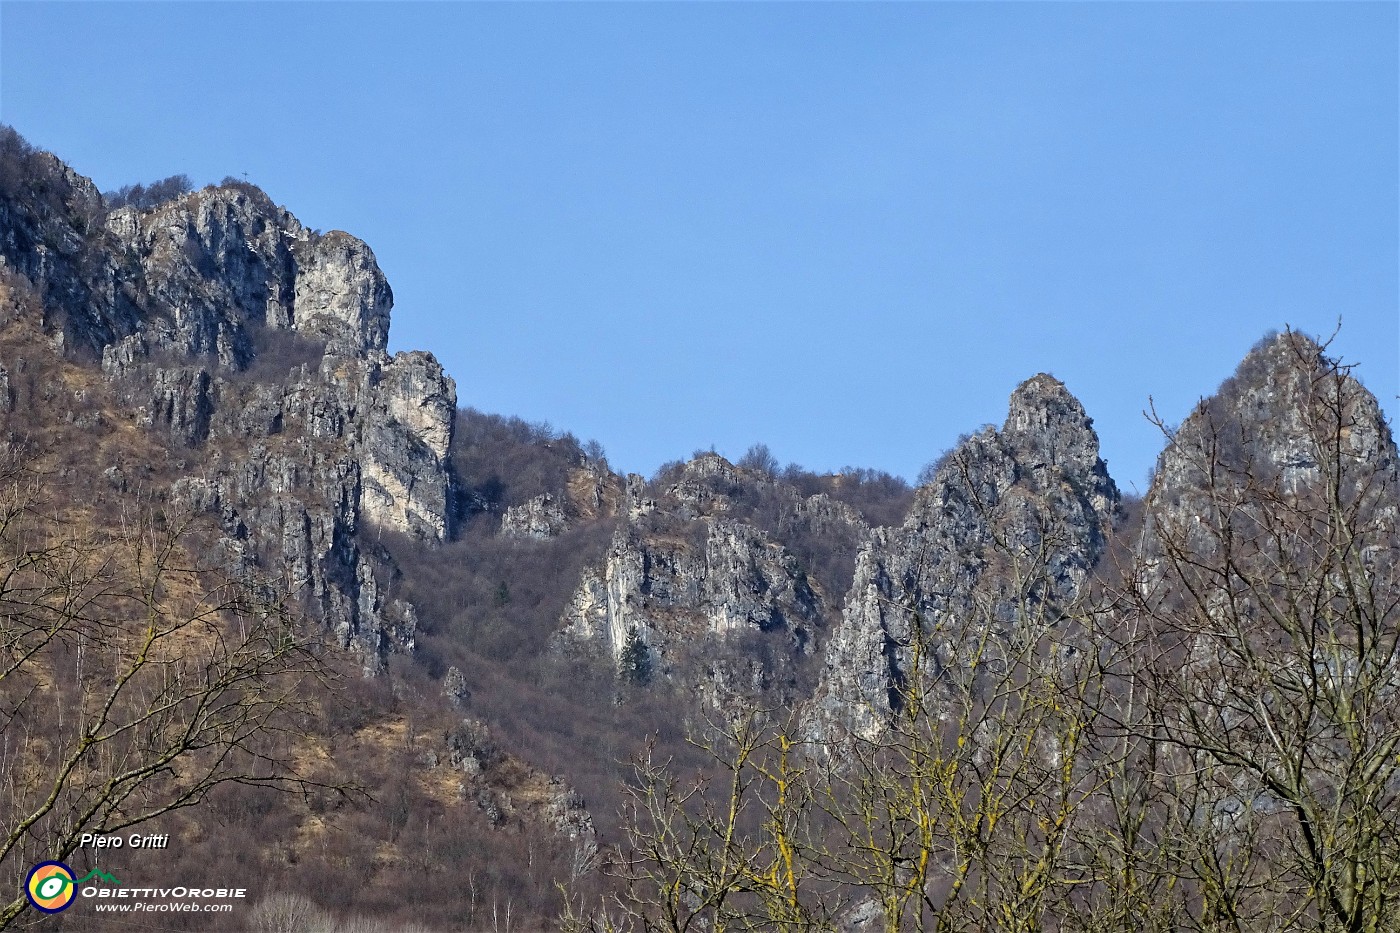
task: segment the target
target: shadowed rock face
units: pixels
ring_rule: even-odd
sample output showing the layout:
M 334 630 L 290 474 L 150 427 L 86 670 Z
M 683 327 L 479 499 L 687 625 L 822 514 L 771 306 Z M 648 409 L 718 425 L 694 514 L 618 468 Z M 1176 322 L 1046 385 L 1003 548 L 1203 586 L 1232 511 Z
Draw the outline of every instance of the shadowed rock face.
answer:
M 368 246 L 346 233 L 316 234 L 252 186 L 209 187 L 143 211 L 127 206 L 106 215 L 91 183 L 46 154 L 31 153 L 21 174 L 33 183 L 6 187 L 0 200 L 0 255 L 8 268 L 26 276 L 44 298 L 45 325 L 65 348 L 100 356 L 105 374 L 142 424 L 201 454 L 169 495 L 220 516 L 228 552 L 290 574 L 315 612 L 374 668 L 388 650 L 413 646 L 413 607 L 385 597 L 379 578 L 393 569 L 368 557 L 359 540 L 367 528 L 386 529 L 438 542 L 449 536 L 449 455 L 456 403 L 455 385 L 429 353 L 386 354 L 392 293 Z
M 1102 552 L 1119 495 L 1098 452 L 1098 439 L 1080 403 L 1055 378 L 1041 374 L 1020 385 L 1012 395 L 1008 416 L 1000 431 L 988 427 L 965 440 L 941 462 L 932 481 L 918 491 L 912 512 L 900 528 L 876 529 L 858 559 L 855 577 L 841 620 L 829 641 L 817 705 L 817 728 L 837 722 L 868 735 L 877 733 L 898 702 L 898 689 L 911 677 L 910 627 L 917 614 L 926 630 L 938 630 L 954 619 L 968 636 L 987 628 L 1007 634 L 1030 603 L 1042 614 L 1075 599 Z M 958 653 L 958 645 L 934 645 L 944 662 Z

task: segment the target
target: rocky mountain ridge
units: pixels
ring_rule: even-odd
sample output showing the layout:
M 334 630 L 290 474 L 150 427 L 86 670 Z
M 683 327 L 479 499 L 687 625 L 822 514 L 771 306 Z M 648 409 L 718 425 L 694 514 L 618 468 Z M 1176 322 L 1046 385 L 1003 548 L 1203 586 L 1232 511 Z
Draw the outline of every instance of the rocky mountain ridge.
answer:
M 391 650 L 411 650 L 418 622 L 414 607 L 390 594 L 400 568 L 363 536 L 371 528 L 437 544 L 451 540 L 464 514 L 459 491 L 475 479 L 453 475 L 456 387 L 429 352 L 386 353 L 393 295 L 368 246 L 347 233 L 314 233 L 250 184 L 208 187 L 141 211 L 128 205 L 106 213 L 94 185 L 45 152 L 10 152 L 11 182 L 0 201 L 0 260 L 44 295 L 44 327 L 61 351 L 100 358 L 101 370 L 145 427 L 200 455 L 171 491 L 176 501 L 219 516 L 228 553 L 284 571 L 303 589 L 309 606 L 375 670 Z M 618 522 L 604 560 L 584 572 L 559 619 L 559 645 L 596 645 L 617 661 L 629 643 L 646 647 L 655 675 L 668 679 L 678 668 L 707 667 L 703 681 L 729 698 L 762 695 L 780 683 L 782 702 L 796 703 L 812 690 L 794 672 L 809 661 L 821 668 L 817 705 L 828 715 L 868 728 L 889 711 L 890 689 L 906 676 L 909 620 L 976 615 L 1001 625 L 1028 599 L 1042 612 L 1075 599 L 1104 549 L 1119 498 L 1082 405 L 1056 380 L 1042 373 L 1015 389 L 1003 427 L 974 434 L 949 453 L 900 524 L 876 528 L 854 509 L 825 493 L 805 494 L 782 478 L 705 453 L 651 483 L 582 458 L 565 480 L 501 511 L 500 534 L 542 541 L 589 522 Z M 1256 388 L 1240 400 L 1289 483 L 1311 479 L 1296 408 L 1270 415 L 1270 392 Z M 1388 437 L 1373 401 L 1346 440 L 1363 456 L 1381 457 Z M 1151 497 L 1197 482 L 1177 443 L 1164 454 Z M 1053 549 L 1042 578 L 1005 585 L 1015 566 Z M 1254 384 L 1281 365 L 1279 344 L 1251 355 Z M 136 465 L 116 462 L 106 472 L 120 486 Z M 830 565 L 812 566 L 818 539 Z M 1238 447 L 1243 414 L 1227 430 Z
M 495 833 L 534 819 L 570 843 L 579 866 L 592 866 L 607 843 L 584 797 L 558 777 L 579 758 L 624 758 L 636 748 L 570 731 L 653 701 L 678 723 L 732 719 L 755 707 L 799 712 L 809 738 L 878 737 L 912 691 L 937 706 L 948 679 L 1004 669 L 1029 632 L 1073 626 L 1116 547 L 1128 555 L 1139 593 L 1166 606 L 1183 588 L 1162 569 L 1172 547 L 1208 557 L 1220 548 L 1221 530 L 1202 521 L 1228 502 L 1279 503 L 1336 482 L 1335 501 L 1371 523 L 1359 557 L 1370 568 L 1394 562 L 1400 458 L 1376 400 L 1314 341 L 1291 332 L 1261 341 L 1226 383 L 1169 436 L 1137 525 L 1130 525 L 1085 407 L 1053 376 L 1038 373 L 1013 391 L 1004 423 L 966 436 L 916 491 L 891 485 L 862 506 L 853 476 L 820 477 L 703 451 L 648 478 L 614 473 L 599 454 L 547 430 L 458 409 L 455 384 L 429 352 L 387 353 L 393 295 L 368 246 L 346 233 L 316 234 L 249 184 L 212 186 L 148 208 L 106 210 L 97 189 L 58 160 L 0 139 L 0 271 L 7 342 L 0 346 L 0 401 L 13 439 L 30 410 L 51 409 L 73 434 L 88 431 L 106 488 L 214 519 L 221 560 L 285 577 L 311 612 L 386 688 L 376 701 L 409 709 L 395 733 L 443 809 L 471 802 Z M 538 721 L 507 723 L 512 706 L 555 710 L 563 764 L 544 773 L 525 766 L 545 730 Z M 456 723 L 440 735 L 415 731 L 410 719 L 427 709 Z M 548 579 L 569 549 L 576 560 L 565 579 Z M 557 699 L 568 681 L 602 688 Z M 167 458 L 165 471 L 152 471 L 153 451 Z M 517 690 L 492 706 L 484 693 Z M 1067 652 L 1092 648 L 1063 637 Z
M 703 668 L 703 689 L 719 707 L 764 694 L 795 703 L 792 666 L 812 654 L 841 597 L 802 564 L 783 541 L 798 536 L 825 535 L 829 541 L 861 539 L 870 529 L 854 509 L 823 494 L 802 497 L 796 490 L 761 472 L 742 469 L 710 452 L 682 465 L 673 479 L 651 490 L 639 475 L 628 476 L 619 523 L 602 566 L 587 569 L 561 619 L 563 643 L 595 643 L 619 661 L 630 643 L 643 646 L 657 675 L 668 676 L 678 667 Z M 758 526 L 752 513 L 759 506 L 780 518 L 769 530 Z M 742 640 L 748 650 L 725 653 L 723 646 Z
M 101 369 L 144 426 L 199 454 L 170 494 L 185 506 L 219 515 L 228 553 L 285 573 L 299 585 L 309 607 L 375 670 L 390 650 L 411 648 L 416 621 L 413 607 L 387 595 L 384 587 L 395 571 L 363 544 L 361 531 L 377 527 L 441 542 L 450 534 L 448 457 L 456 405 L 455 385 L 428 352 L 386 354 L 392 293 L 367 244 L 345 233 L 315 234 L 251 186 L 208 187 L 141 212 L 128 206 L 104 216 L 95 186 L 46 153 L 19 151 L 10 140 L 10 183 L 0 201 L 0 263 L 25 277 L 43 297 L 44 326 L 60 349 L 101 358 Z M 136 464 L 111 463 L 108 480 L 119 485 Z
M 877 530 L 861 553 L 841 621 L 828 646 L 818 704 L 822 715 L 868 736 L 897 708 L 899 693 L 910 676 L 912 628 L 942 629 L 946 618 L 974 631 L 1009 629 L 1028 616 L 1043 617 L 1074 601 L 1105 548 L 1120 496 L 1099 455 L 1098 439 L 1081 404 L 1054 378 L 1042 373 L 1021 384 L 1012 395 L 1008 415 L 1002 429 L 984 428 L 946 455 L 929 484 L 919 488 L 912 511 L 901 527 Z M 940 666 L 954 663 L 960 646 L 946 639 L 934 647 L 938 656 L 923 675 L 936 679 Z
M 1365 529 L 1352 544 L 1373 568 L 1391 558 L 1400 522 L 1400 462 L 1392 431 L 1375 398 L 1346 368 L 1327 358 L 1325 344 L 1291 331 L 1261 338 L 1213 396 L 1203 399 L 1174 432 L 1159 458 L 1145 502 L 1147 520 L 1134 546 L 1146 569 L 1137 584 L 1155 600 L 1170 600 L 1182 584 L 1161 569 L 1172 552 L 1193 551 L 1207 557 L 1217 556 L 1233 539 L 1275 529 L 1274 509 L 1286 501 L 1312 505 L 1327 501 L 1328 508 Z M 1218 517 L 1228 505 L 1240 527 L 1220 526 Z M 1282 567 L 1289 566 L 1286 557 L 1273 555 Z

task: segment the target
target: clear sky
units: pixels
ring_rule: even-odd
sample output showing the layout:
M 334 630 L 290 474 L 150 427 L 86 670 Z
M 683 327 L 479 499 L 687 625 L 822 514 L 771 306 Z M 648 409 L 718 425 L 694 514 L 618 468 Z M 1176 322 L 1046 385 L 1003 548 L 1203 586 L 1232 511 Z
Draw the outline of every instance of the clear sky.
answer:
M 1115 479 L 1139 487 L 1162 442 L 1142 416 L 1150 395 L 1170 421 L 1214 389 L 1264 331 L 1289 325 L 1316 335 L 1343 325 L 1335 345 L 1394 418 L 1400 386 L 1397 3 L 744 4 L 24 3 L 0 2 L 0 118 L 107 189 L 184 172 L 200 183 L 244 173 L 314 228 L 348 230 L 371 244 L 396 293 L 392 348 L 432 350 L 457 380 L 460 404 L 544 422 L 602 442 L 616 468 L 644 473 L 703 446 L 736 457 L 757 440 L 814 470 L 866 465 L 911 476 L 965 432 L 1002 419 L 1013 386 L 1040 370 L 1062 378 L 1094 417 Z

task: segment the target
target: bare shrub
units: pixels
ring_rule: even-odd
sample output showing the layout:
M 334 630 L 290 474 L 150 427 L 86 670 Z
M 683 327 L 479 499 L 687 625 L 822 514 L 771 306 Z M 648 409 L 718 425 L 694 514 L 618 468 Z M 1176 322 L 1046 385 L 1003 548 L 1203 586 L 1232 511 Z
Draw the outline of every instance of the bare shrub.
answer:
M 145 185 L 139 184 L 130 184 L 113 191 L 103 193 L 104 200 L 109 210 L 114 210 L 126 206 L 131 206 L 141 210 L 149 210 L 164 203 L 194 190 L 189 175 L 177 174 Z
M 119 832 L 204 803 L 224 785 L 304 790 L 312 784 L 296 772 L 290 741 L 299 734 L 308 691 L 327 682 L 318 639 L 294 613 L 288 595 L 271 581 L 226 577 L 192 559 L 202 528 L 196 520 L 160 510 L 127 515 L 116 527 L 99 527 L 44 500 L 48 479 L 11 463 L 0 470 L 0 708 L 7 755 L 27 766 L 0 768 L 0 860 L 62 860 L 78 850 L 83 832 Z M 26 909 L 23 896 L 0 906 L 0 929 Z M 42 689 L 48 694 L 42 707 L 27 701 Z
M 236 378 L 241 382 L 260 384 L 285 382 L 292 371 L 303 366 L 314 372 L 319 367 L 325 350 L 325 341 L 285 329 L 261 326 L 249 329 L 252 357 L 250 363 Z
M 767 445 L 763 443 L 756 443 L 750 447 L 742 457 L 736 462 L 736 466 L 763 474 L 772 477 L 777 475 L 779 468 L 779 463 Z
M 324 930 L 334 929 L 333 920 L 329 914 L 305 896 L 294 893 L 277 893 L 264 898 L 253 908 L 248 917 L 249 928 L 257 933 L 319 933 Z

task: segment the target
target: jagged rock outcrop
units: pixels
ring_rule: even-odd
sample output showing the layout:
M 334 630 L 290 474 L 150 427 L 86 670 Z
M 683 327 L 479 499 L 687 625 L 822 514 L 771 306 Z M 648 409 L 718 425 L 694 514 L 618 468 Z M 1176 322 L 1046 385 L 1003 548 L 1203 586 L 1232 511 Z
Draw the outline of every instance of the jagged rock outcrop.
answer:
M 912 512 L 900 528 L 876 529 L 860 555 L 842 618 L 829 639 L 815 725 L 840 723 L 867 736 L 878 732 L 899 703 L 899 692 L 911 675 L 911 629 L 917 618 L 925 631 L 950 630 L 943 620 L 957 620 L 961 632 L 1006 631 L 1015 626 L 1025 606 L 1033 603 L 1041 613 L 1073 601 L 1102 552 L 1119 494 L 1098 453 L 1098 439 L 1081 404 L 1055 378 L 1041 374 L 1020 385 L 1012 395 L 1008 416 L 1000 431 L 988 427 L 966 439 L 941 462 L 932 481 L 918 491 Z M 930 672 L 941 663 L 957 663 L 958 645 L 931 645 Z
M 1263 338 L 1213 396 L 1203 400 L 1177 429 L 1158 461 L 1148 499 L 1159 515 L 1164 508 L 1182 522 L 1201 512 L 1199 499 L 1213 487 L 1218 491 L 1275 486 L 1280 493 L 1292 494 L 1330 480 L 1339 467 L 1365 467 L 1349 473 L 1352 484 L 1380 475 L 1390 484 L 1397 473 L 1396 449 L 1391 432 L 1375 398 L 1343 368 L 1336 369 L 1315 340 L 1294 331 Z
M 793 659 L 811 655 L 817 635 L 836 614 L 835 598 L 805 568 L 779 535 L 791 536 L 798 525 L 804 534 L 862 537 L 868 528 L 854 510 L 821 494 L 806 498 L 768 476 L 735 466 L 713 452 L 692 459 L 664 489 L 651 493 L 640 476 L 629 476 L 625 482 L 621 521 L 602 565 L 587 570 L 562 619 L 564 640 L 600 644 L 616 659 L 622 659 L 630 638 L 644 643 L 652 671 L 669 677 L 681 670 L 717 706 L 787 683 Z M 755 524 L 760 514 L 778 517 L 775 534 Z M 761 637 L 741 653 L 731 647 L 745 635 Z
M 195 446 L 207 437 L 214 408 L 209 371 L 201 367 L 154 367 L 150 373 L 150 400 L 142 409 L 141 421 L 145 427 L 158 427 L 186 446 Z
M 326 340 L 329 352 L 339 355 L 368 350 L 383 350 L 387 345 L 392 294 L 369 249 L 361 240 L 339 231 L 332 231 L 324 236 L 311 238 L 308 246 L 301 248 L 297 258 L 291 325 L 300 333 L 317 335 Z
M 385 354 L 392 294 L 367 245 L 337 230 L 323 236 L 313 233 L 254 188 L 207 188 L 141 213 L 129 207 L 114 212 L 108 223 L 126 260 L 138 267 L 149 314 L 138 331 L 104 348 L 102 361 L 107 374 L 135 387 L 151 381 L 150 421 L 167 424 L 180 440 L 198 441 L 215 407 L 224 411 L 217 429 L 228 436 L 260 437 L 287 433 L 293 421 L 321 440 L 336 439 L 354 448 L 360 465 L 364 518 L 371 523 L 439 541 L 447 535 L 449 484 L 446 465 L 455 409 L 455 386 L 427 352 Z M 308 362 L 290 386 L 278 386 L 277 359 Z M 260 389 L 235 386 L 240 371 L 257 364 Z M 178 361 L 205 358 L 217 369 L 218 397 L 211 399 L 208 367 Z M 173 366 L 155 366 L 152 360 L 175 361 Z
M 630 630 L 637 629 L 661 663 L 698 646 L 706 636 L 783 629 L 799 644 L 806 644 L 819 621 L 818 599 L 790 554 L 762 531 L 744 523 L 712 517 L 697 517 L 690 527 L 640 529 L 623 525 L 615 536 L 601 571 L 588 570 L 565 615 L 566 635 L 603 644 L 618 657 Z
M 417 621 L 412 607 L 386 594 L 385 585 L 395 572 L 382 550 L 363 547 L 361 532 L 374 527 L 437 543 L 450 535 L 450 448 L 456 406 L 455 385 L 429 353 L 386 354 L 392 293 L 368 246 L 346 233 L 316 234 L 249 184 L 209 187 L 142 211 L 127 206 L 107 214 L 93 185 L 51 157 L 7 138 L 0 154 L 13 166 L 0 191 L 0 253 L 5 269 L 23 275 L 42 297 L 44 327 L 63 348 L 101 358 L 102 371 L 142 425 L 193 451 L 171 495 L 178 503 L 218 515 L 229 554 L 289 575 L 311 608 L 373 667 L 392 648 L 411 648 Z
M 546 821 L 557 833 L 571 841 L 575 846 L 573 867 L 580 872 L 589 868 L 589 864 L 598 854 L 598 837 L 593 818 L 587 808 L 585 799 L 562 780 L 555 778 L 549 781 L 543 809 Z
M 22 275 L 42 299 L 42 324 L 58 346 L 71 352 L 100 355 L 103 348 L 135 332 L 145 316 L 138 289 L 125 284 L 131 271 L 113 249 L 103 223 L 106 212 L 102 197 L 92 182 L 49 153 L 33 149 L 8 127 L 0 127 L 0 269 Z
M 364 505 L 367 521 L 421 538 L 442 542 L 448 535 L 450 478 L 447 465 L 456 401 L 455 383 L 428 352 L 399 353 L 379 366 L 370 394 L 368 414 L 359 437 L 365 486 Z
M 1159 458 L 1146 501 L 1144 528 L 1135 545 L 1139 564 L 1138 586 L 1155 599 L 1166 598 L 1176 585 L 1166 575 L 1166 552 L 1190 553 L 1204 565 L 1215 559 L 1224 543 L 1218 523 L 1227 515 L 1234 524 L 1233 540 L 1249 544 L 1250 535 L 1277 535 L 1275 504 L 1292 503 L 1298 522 L 1307 509 L 1319 507 L 1318 497 L 1335 496 L 1336 520 L 1357 515 L 1363 535 L 1354 542 L 1369 560 L 1393 544 L 1400 521 L 1400 460 L 1390 428 L 1374 396 L 1325 354 L 1325 348 L 1305 335 L 1291 331 L 1261 339 L 1214 395 L 1201 401 L 1176 430 Z
M 508 821 L 528 815 L 569 842 L 573 848 L 571 855 L 580 871 L 588 869 L 599 850 L 598 834 L 584 798 L 560 777 L 544 775 L 508 755 L 501 747 L 486 724 L 474 719 L 463 719 L 446 734 L 447 766 L 463 774 L 457 790 L 460 798 L 474 802 L 492 827 L 500 827 Z M 490 773 L 503 766 L 511 772 L 507 775 Z M 432 753 L 432 762 L 436 765 L 437 753 Z
M 502 516 L 500 533 L 507 536 L 543 539 L 556 536 L 568 527 L 569 520 L 562 505 L 555 496 L 549 493 L 542 493 L 517 506 L 508 507 Z
M 1134 690 L 1150 689 L 1151 732 L 1167 760 L 1188 761 L 1197 783 L 1182 796 L 1196 812 L 1212 813 L 1220 847 L 1243 851 L 1267 837 L 1269 849 L 1250 853 L 1255 858 L 1308 851 L 1314 838 L 1348 839 L 1349 852 L 1375 851 L 1379 839 L 1393 838 L 1393 825 L 1355 815 L 1396 811 L 1400 780 L 1392 745 L 1400 729 L 1396 634 L 1400 629 L 1400 469 L 1393 437 L 1374 397 L 1315 341 L 1292 331 L 1261 340 L 1212 397 L 1202 400 L 1174 433 L 1160 457 L 1120 599 L 1132 624 L 1131 639 L 1119 650 L 1134 656 Z M 1312 861 L 1279 863 L 1302 875 L 1339 857 L 1335 849 L 1313 850 Z M 1282 899 L 1270 899 L 1267 914 L 1277 914 Z M 1370 905 L 1353 916 L 1373 915 Z
M 444 676 L 442 694 L 456 711 L 462 709 L 470 699 L 471 693 L 464 675 L 458 667 L 452 665 Z
M 148 313 L 138 329 L 150 349 L 186 356 L 212 355 L 224 367 L 241 368 L 253 359 L 256 328 L 282 329 L 322 341 L 334 356 L 358 356 L 386 349 L 392 293 L 367 244 L 340 231 L 316 235 L 250 185 L 206 188 L 142 212 L 132 207 L 120 208 L 107 219 L 107 228 L 115 237 L 127 285 L 135 287 Z
M 479 776 L 484 769 L 499 761 L 503 754 L 487 726 L 478 720 L 464 719 L 446 737 L 449 764 L 452 768 L 459 769 L 471 777 Z
M 608 469 L 605 463 L 592 459 L 587 459 L 569 471 L 562 488 L 555 491 L 540 493 L 517 505 L 507 507 L 502 514 L 500 534 L 510 537 L 544 539 L 553 538 L 583 523 L 615 516 L 624 498 L 623 479 Z

